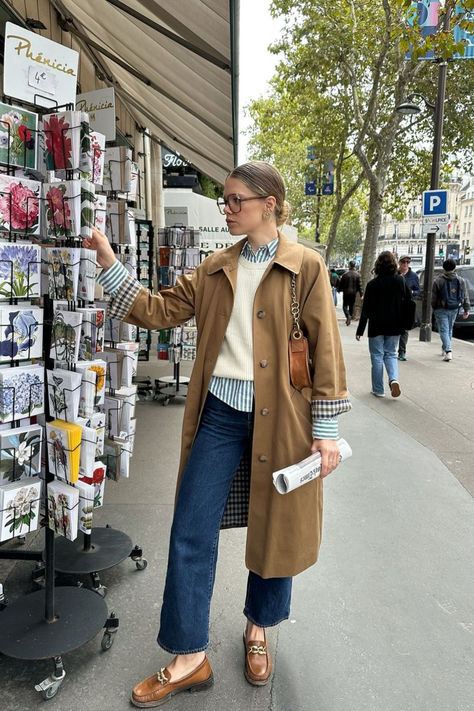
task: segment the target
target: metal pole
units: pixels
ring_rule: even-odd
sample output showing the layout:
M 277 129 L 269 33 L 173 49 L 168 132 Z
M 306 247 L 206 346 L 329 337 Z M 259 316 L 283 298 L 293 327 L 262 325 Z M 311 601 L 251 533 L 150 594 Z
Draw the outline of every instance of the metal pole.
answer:
M 439 63 L 438 78 L 438 86 L 434 119 L 434 134 L 431 173 L 430 190 L 436 190 L 439 186 L 439 182 L 444 115 L 444 107 L 446 88 L 447 62 L 443 61 Z M 424 279 L 422 305 L 422 315 L 419 338 L 420 341 L 431 342 L 431 322 L 432 318 L 431 299 L 431 293 L 434 270 L 436 231 L 427 234 Z M 452 9 L 449 5 L 446 9 L 443 25 L 443 30 L 448 32 Z
M 316 217 L 315 241 L 317 243 L 321 242 L 320 241 L 320 230 L 319 232 L 320 224 L 320 209 L 321 193 L 321 189 L 319 185 L 318 184 L 317 194 Z

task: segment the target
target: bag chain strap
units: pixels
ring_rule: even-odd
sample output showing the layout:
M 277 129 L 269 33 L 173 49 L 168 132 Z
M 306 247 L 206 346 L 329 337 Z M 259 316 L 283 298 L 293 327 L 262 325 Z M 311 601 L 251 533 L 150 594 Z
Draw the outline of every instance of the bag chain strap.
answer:
M 300 339 L 303 335 L 300 328 L 299 319 L 300 313 L 300 309 L 298 301 L 296 297 L 296 277 L 295 273 L 292 273 L 291 282 L 291 312 L 293 319 L 293 332 L 292 337 L 296 339 Z

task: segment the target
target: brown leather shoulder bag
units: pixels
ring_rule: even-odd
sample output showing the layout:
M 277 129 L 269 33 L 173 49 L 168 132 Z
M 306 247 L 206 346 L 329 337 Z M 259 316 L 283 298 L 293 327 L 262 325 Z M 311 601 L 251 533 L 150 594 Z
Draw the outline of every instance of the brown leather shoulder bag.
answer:
M 293 323 L 288 345 L 289 353 L 289 363 L 290 381 L 293 387 L 300 391 L 306 387 L 312 387 L 311 366 L 311 360 L 309 356 L 309 347 L 308 340 L 300 327 L 299 320 L 300 308 L 296 296 L 296 276 L 293 272 L 291 279 L 291 311 Z

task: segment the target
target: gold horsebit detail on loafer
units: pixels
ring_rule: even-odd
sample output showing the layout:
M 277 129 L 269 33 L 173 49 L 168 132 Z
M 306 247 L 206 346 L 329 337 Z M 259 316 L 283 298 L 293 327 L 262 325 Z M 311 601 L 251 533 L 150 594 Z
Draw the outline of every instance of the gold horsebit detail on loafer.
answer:
M 250 654 L 254 654 L 265 655 L 266 653 L 266 647 L 263 645 L 251 645 L 248 650 Z
M 163 685 L 167 683 L 169 680 L 164 673 L 165 671 L 165 667 L 161 668 L 159 672 L 157 672 L 156 677 L 157 675 L 157 680 Z

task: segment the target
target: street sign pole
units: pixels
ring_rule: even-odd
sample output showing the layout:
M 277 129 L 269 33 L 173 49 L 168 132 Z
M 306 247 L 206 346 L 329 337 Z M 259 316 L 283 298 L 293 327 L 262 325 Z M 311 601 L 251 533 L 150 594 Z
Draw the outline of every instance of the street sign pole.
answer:
M 444 115 L 444 108 L 446 88 L 447 61 L 440 61 L 438 71 L 438 86 L 434 122 L 434 134 L 432 160 L 430 189 L 436 191 L 439 187 L 439 180 L 441 157 L 441 151 Z M 427 234 L 422 307 L 422 313 L 419 337 L 419 341 L 431 342 L 432 322 L 431 295 L 434 271 L 436 230 Z M 447 6 L 442 30 L 449 31 L 449 26 L 451 11 Z

